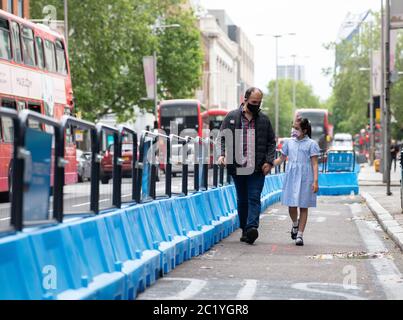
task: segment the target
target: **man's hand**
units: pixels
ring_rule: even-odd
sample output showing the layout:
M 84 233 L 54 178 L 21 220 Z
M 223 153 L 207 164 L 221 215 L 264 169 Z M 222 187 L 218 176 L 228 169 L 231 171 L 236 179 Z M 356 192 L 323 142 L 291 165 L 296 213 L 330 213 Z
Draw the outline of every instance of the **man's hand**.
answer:
M 225 156 L 220 156 L 217 161 L 218 165 L 222 166 L 226 166 L 226 161 Z
M 319 182 L 315 181 L 312 186 L 312 191 L 315 193 L 317 193 L 319 189 L 318 183 Z
M 263 175 L 264 173 L 265 177 L 267 175 L 271 172 L 272 168 L 272 166 L 270 164 L 266 163 L 262 166 Z

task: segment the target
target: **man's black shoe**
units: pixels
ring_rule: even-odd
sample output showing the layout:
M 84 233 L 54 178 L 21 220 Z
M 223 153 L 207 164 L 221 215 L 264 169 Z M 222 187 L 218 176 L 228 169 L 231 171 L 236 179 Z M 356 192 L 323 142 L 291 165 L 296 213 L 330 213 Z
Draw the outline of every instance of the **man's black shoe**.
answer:
M 249 244 L 253 244 L 258 237 L 258 232 L 257 228 L 250 228 L 246 233 L 246 238 L 247 238 L 246 242 Z
M 242 231 L 242 235 L 240 239 L 241 242 L 246 242 L 247 240 L 247 238 L 246 231 Z

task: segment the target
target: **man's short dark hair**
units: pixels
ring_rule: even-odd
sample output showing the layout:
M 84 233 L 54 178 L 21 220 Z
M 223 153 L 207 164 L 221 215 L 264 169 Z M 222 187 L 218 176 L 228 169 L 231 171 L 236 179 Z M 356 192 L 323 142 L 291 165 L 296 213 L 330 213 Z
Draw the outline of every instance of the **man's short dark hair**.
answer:
M 256 87 L 250 87 L 250 88 L 246 90 L 244 98 L 246 100 L 248 100 L 251 95 L 256 91 L 259 91 L 263 97 L 263 93 L 262 90 Z

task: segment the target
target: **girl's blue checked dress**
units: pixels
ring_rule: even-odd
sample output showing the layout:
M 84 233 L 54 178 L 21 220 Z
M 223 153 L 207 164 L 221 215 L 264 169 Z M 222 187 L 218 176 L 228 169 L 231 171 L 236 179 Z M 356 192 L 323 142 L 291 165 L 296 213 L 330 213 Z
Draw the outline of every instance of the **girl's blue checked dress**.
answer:
M 284 144 L 281 151 L 283 155 L 287 156 L 288 160 L 286 166 L 286 173 L 283 185 L 282 204 L 286 206 L 303 208 L 316 207 L 316 195 L 312 190 L 312 186 L 314 178 L 312 165 L 311 162 L 311 156 L 320 156 L 320 149 L 318 143 L 306 136 L 302 140 L 298 140 L 295 138 L 287 139 Z

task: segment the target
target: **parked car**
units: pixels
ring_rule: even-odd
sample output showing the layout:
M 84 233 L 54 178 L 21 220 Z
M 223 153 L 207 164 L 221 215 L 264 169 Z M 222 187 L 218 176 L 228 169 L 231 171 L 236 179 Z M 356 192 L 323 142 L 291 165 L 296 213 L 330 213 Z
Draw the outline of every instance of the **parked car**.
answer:
M 352 135 L 347 133 L 336 133 L 334 137 L 332 146 L 331 146 L 330 150 L 335 151 L 353 151 L 354 146 L 353 139 Z
M 113 173 L 113 154 L 114 144 L 108 145 L 108 147 L 101 161 L 100 179 L 102 184 L 108 184 L 110 179 L 112 179 Z M 122 166 L 122 177 L 131 177 L 132 173 L 133 143 L 122 143 L 122 157 L 123 161 Z
M 85 181 L 89 181 L 91 177 L 91 159 L 92 153 L 90 152 L 77 149 L 76 151 L 77 169 L 78 181 L 81 182 Z
M 172 146 L 171 160 L 172 166 L 172 174 L 175 178 L 176 177 L 178 173 L 182 173 L 182 168 L 183 158 L 182 151 L 183 145 L 181 144 L 176 144 Z M 188 172 L 193 174 L 194 170 L 194 145 L 192 144 L 188 144 L 187 146 L 188 150 L 187 154 L 188 168 Z

